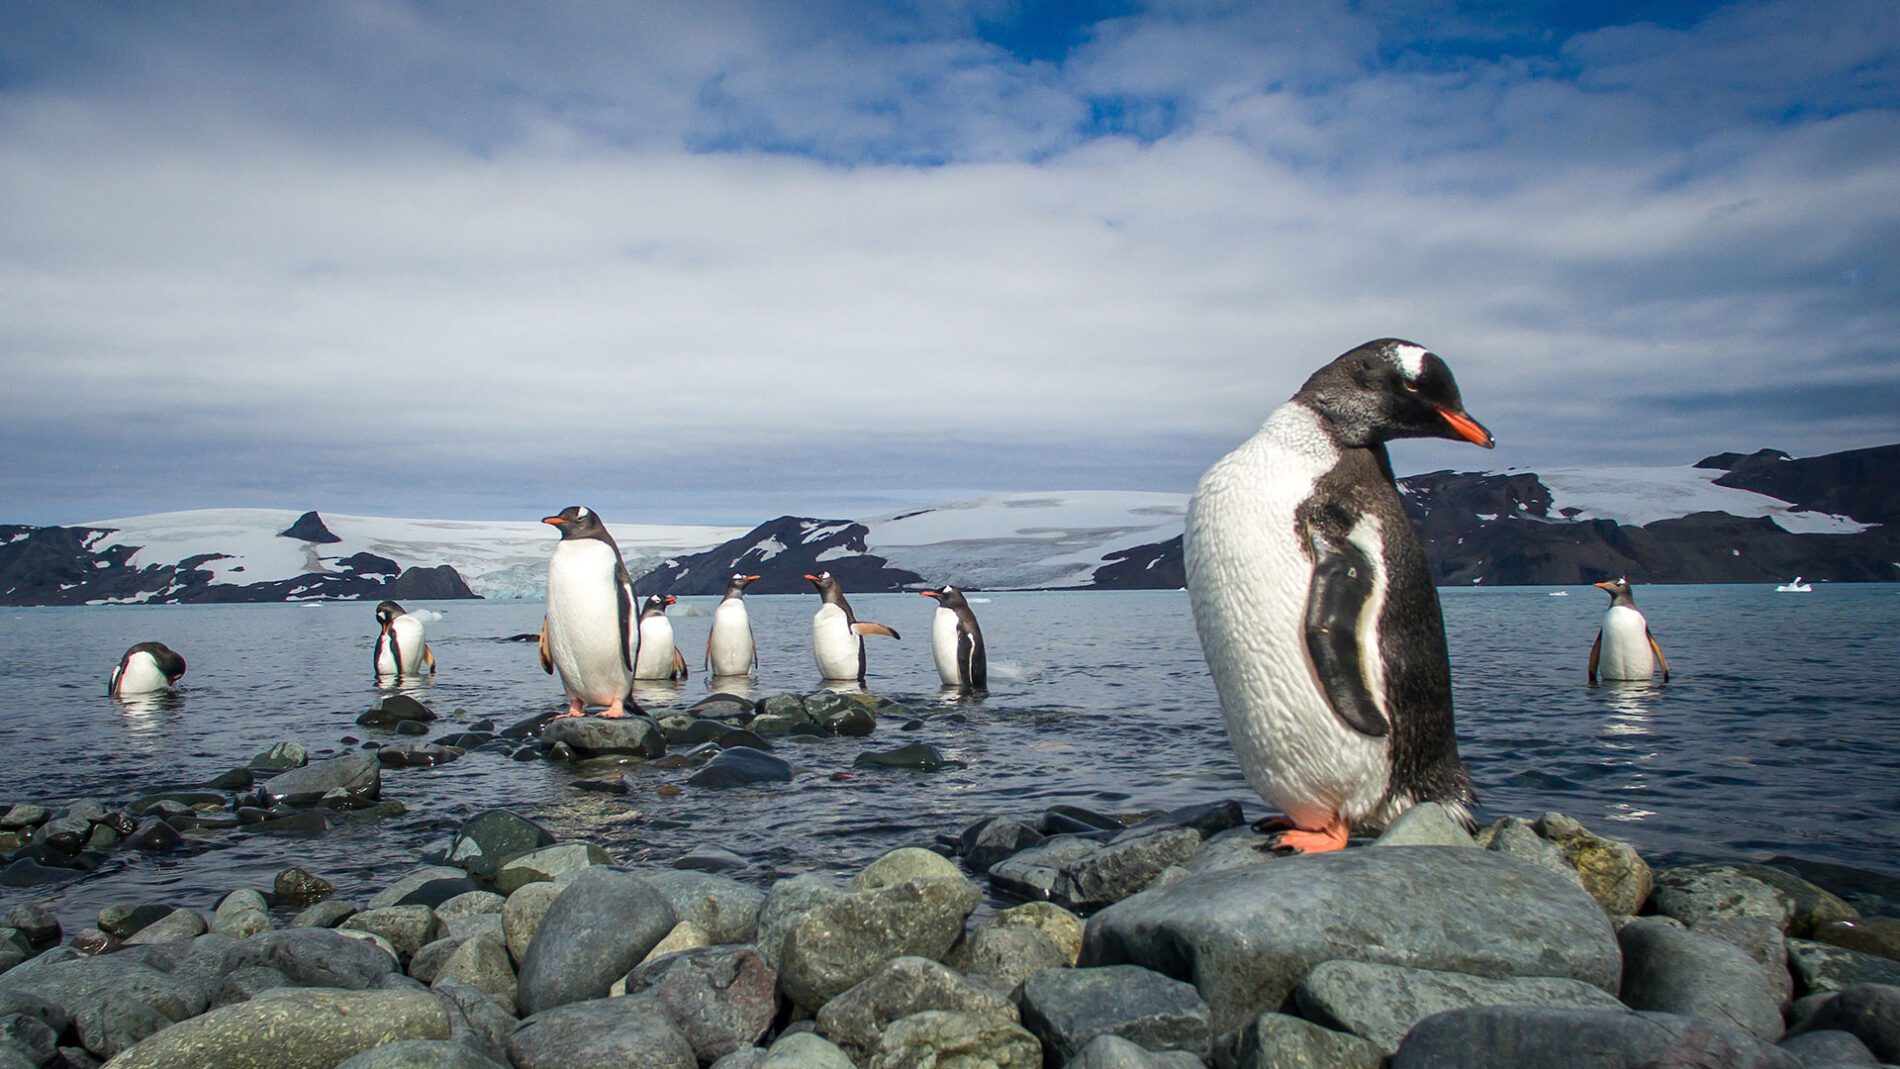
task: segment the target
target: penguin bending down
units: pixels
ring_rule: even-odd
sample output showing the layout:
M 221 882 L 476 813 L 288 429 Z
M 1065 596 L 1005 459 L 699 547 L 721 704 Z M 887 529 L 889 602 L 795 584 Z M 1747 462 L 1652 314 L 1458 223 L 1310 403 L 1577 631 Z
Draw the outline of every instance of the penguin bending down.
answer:
M 1386 338 L 1356 347 L 1319 370 L 1243 444 L 1210 467 L 1190 500 L 1183 550 L 1192 611 L 1232 743 L 1250 785 L 1287 816 L 1266 846 L 1294 853 L 1342 848 L 1354 827 L 1381 828 L 1417 802 L 1436 801 L 1469 826 L 1470 784 L 1456 748 L 1448 657 L 1441 610 L 1421 544 L 1403 510 L 1384 443 L 1395 438 L 1440 437 L 1493 447 L 1493 436 L 1465 412 L 1451 371 L 1439 357 L 1410 342 Z
M 109 676 L 109 695 L 119 697 L 163 691 L 172 688 L 186 672 L 186 660 L 161 642 L 139 642 L 127 649 Z
M 735 572 L 729 583 L 722 601 L 713 613 L 713 621 L 707 644 L 705 664 L 714 677 L 749 675 L 758 665 L 756 643 L 743 597 L 746 587 L 762 577 Z
M 430 675 L 436 671 L 436 663 L 433 653 L 424 640 L 424 627 L 420 620 L 409 614 L 395 601 L 385 600 L 376 607 L 375 616 L 381 628 L 374 647 L 373 664 L 377 676 L 421 676 L 425 665 Z
M 947 584 L 940 589 L 919 591 L 920 595 L 937 600 L 939 604 L 933 616 L 932 641 L 934 660 L 944 686 L 973 692 L 985 690 L 987 681 L 986 649 L 980 627 L 963 593 L 953 586 Z
M 1590 654 L 1588 674 L 1589 683 L 1595 684 L 1600 676 L 1606 680 L 1649 680 L 1660 664 L 1663 682 L 1669 682 L 1670 671 L 1666 657 L 1650 631 L 1645 616 L 1635 605 L 1627 578 L 1592 584 L 1610 595 L 1611 604 L 1604 617 Z
M 595 512 L 580 506 L 571 506 L 542 522 L 558 527 L 561 535 L 549 561 L 547 604 L 540 645 L 542 667 L 551 674 L 558 671 L 569 705 L 563 716 L 580 716 L 587 706 L 606 706 L 602 716 L 617 718 L 626 715 L 626 700 L 631 690 L 638 632 L 634 619 L 632 581 L 614 539 Z
M 688 675 L 686 662 L 676 645 L 672 626 L 666 615 L 667 607 L 677 602 L 672 595 L 652 595 L 646 600 L 639 616 L 637 654 L 633 677 L 638 680 L 686 680 Z
M 866 674 L 866 660 L 862 636 L 869 634 L 885 635 L 895 639 L 901 638 L 898 633 L 885 625 L 857 620 L 840 588 L 828 571 L 817 575 L 807 574 L 803 577 L 813 583 L 823 601 L 813 620 L 813 646 L 816 663 L 824 680 L 863 682 Z

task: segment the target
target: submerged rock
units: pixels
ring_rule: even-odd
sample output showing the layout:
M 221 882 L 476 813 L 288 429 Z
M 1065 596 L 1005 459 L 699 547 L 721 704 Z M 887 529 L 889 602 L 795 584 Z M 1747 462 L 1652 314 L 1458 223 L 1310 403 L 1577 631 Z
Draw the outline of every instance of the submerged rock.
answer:
M 329 792 L 339 790 L 351 801 L 374 801 L 380 794 L 380 764 L 373 753 L 359 752 L 312 763 L 270 778 L 261 787 L 262 794 L 271 804 L 311 805 L 325 798 Z
M 446 857 L 448 864 L 462 868 L 477 876 L 493 878 L 505 862 L 556 842 L 555 836 L 532 820 L 506 809 L 491 809 L 477 815 L 462 824 L 452 841 Z
M 749 747 L 721 751 L 686 781 L 690 785 L 705 788 L 719 788 L 778 782 L 789 782 L 793 775 L 793 766 L 786 760 Z

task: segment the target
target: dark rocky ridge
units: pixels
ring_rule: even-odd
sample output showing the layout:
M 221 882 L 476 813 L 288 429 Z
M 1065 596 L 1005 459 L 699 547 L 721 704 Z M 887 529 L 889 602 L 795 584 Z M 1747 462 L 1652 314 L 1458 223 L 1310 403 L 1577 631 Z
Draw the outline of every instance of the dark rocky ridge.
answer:
M 329 530 L 316 510 L 310 510 L 301 515 L 290 527 L 279 533 L 279 537 L 285 537 L 315 544 L 334 544 L 342 539 Z
M 802 576 L 830 570 L 847 592 L 900 590 L 924 586 L 925 580 L 916 573 L 892 566 L 884 557 L 866 553 L 867 526 L 853 521 L 782 516 L 707 551 L 670 559 L 636 579 L 637 594 L 722 595 L 733 573 L 759 574 L 762 578 L 748 588 L 749 592 L 766 594 L 809 593 L 814 589 Z

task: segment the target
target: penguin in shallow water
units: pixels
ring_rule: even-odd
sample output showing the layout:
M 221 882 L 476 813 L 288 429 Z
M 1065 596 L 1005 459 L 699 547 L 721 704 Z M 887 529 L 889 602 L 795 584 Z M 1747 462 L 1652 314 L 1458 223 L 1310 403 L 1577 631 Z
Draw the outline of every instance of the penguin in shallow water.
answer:
M 933 616 L 932 643 L 934 660 L 944 686 L 973 692 L 986 690 L 987 680 L 987 659 L 983 636 L 973 611 L 963 593 L 954 586 L 946 584 L 939 589 L 918 591 L 921 595 L 936 600 L 939 605 Z
M 1659 664 L 1663 682 L 1669 682 L 1670 672 L 1667 660 L 1649 628 L 1645 615 L 1636 607 L 1627 578 L 1619 579 L 1592 584 L 1610 595 L 1611 603 L 1604 616 L 1589 658 L 1588 680 L 1593 685 L 1600 679 L 1623 681 L 1651 679 Z
M 136 643 L 127 650 L 109 676 L 109 695 L 120 697 L 170 690 L 186 672 L 186 660 L 163 643 L 151 641 Z
M 637 654 L 633 677 L 638 680 L 687 680 L 687 663 L 677 647 L 672 626 L 666 614 L 667 608 L 677 602 L 675 596 L 655 594 L 646 599 L 639 616 Z
M 420 620 L 409 614 L 396 602 L 386 599 L 376 607 L 375 617 L 380 627 L 373 654 L 373 666 L 378 677 L 422 676 L 425 665 L 430 675 L 436 671 L 436 661 L 424 638 L 424 627 Z
M 713 622 L 708 637 L 705 664 L 715 678 L 750 675 L 758 664 L 756 643 L 743 597 L 748 584 L 759 580 L 761 576 L 735 573 L 730 580 L 723 599 L 713 614 Z
M 884 625 L 865 621 L 858 621 L 836 581 L 828 571 L 815 575 L 807 573 L 804 578 L 813 583 L 823 602 L 813 618 L 813 646 L 815 660 L 824 680 L 863 682 L 866 674 L 866 658 L 862 636 L 869 634 L 885 635 L 894 639 L 901 638 L 896 631 Z
M 1198 633 L 1238 760 L 1255 791 L 1286 814 L 1267 846 L 1292 853 L 1339 849 L 1354 828 L 1380 828 L 1419 801 L 1437 801 L 1467 825 L 1473 797 L 1454 737 L 1449 663 L 1441 611 L 1423 549 L 1401 505 L 1385 443 L 1396 438 L 1439 437 L 1493 447 L 1491 433 L 1466 414 L 1452 372 L 1438 356 L 1411 342 L 1385 338 L 1359 346 L 1320 369 L 1243 444 L 1210 467 L 1191 498 L 1183 539 L 1187 586 Z
M 549 560 L 547 608 L 540 643 L 541 662 L 546 672 L 559 674 L 569 705 L 563 716 L 581 716 L 586 706 L 604 706 L 603 717 L 624 717 L 632 683 L 638 633 L 633 614 L 632 581 L 614 539 L 596 513 L 582 506 L 571 506 L 542 521 L 558 528 L 561 536 Z

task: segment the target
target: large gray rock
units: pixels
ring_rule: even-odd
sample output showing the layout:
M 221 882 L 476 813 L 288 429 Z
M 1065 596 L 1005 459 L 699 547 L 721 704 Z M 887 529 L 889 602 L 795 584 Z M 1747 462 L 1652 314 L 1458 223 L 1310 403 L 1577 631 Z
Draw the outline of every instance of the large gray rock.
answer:
M 473 875 L 489 878 L 494 877 L 502 864 L 516 857 L 555 843 L 555 836 L 533 821 L 506 809 L 490 809 L 471 818 L 460 827 L 452 841 L 446 857 L 448 863 L 464 869 Z
M 1858 984 L 1843 989 L 1822 1003 L 1800 1026 L 1802 1032 L 1833 1029 L 1848 1032 L 1856 1037 L 1884 1063 L 1900 1063 L 1900 986 L 1881 984 Z
M 508 1065 L 507 1040 L 519 1022 L 490 997 L 454 980 L 444 980 L 432 986 L 431 991 L 441 999 L 451 1018 L 451 1040 L 504 1065 Z
M 312 763 L 272 777 L 262 784 L 262 793 L 269 802 L 295 805 L 313 805 L 334 790 L 340 790 L 348 801 L 374 801 L 380 794 L 380 763 L 375 753 L 360 751 Z
M 446 1040 L 403 1040 L 375 1047 L 353 1056 L 338 1065 L 335 1069 L 505 1069 L 494 1060 L 465 1046 Z
M 854 876 L 846 889 L 852 893 L 867 891 L 892 886 L 914 879 L 936 878 L 949 879 L 965 879 L 960 869 L 952 862 L 937 853 L 917 847 L 903 847 L 885 853 Z
M 611 864 L 612 858 L 601 848 L 590 843 L 568 842 L 537 850 L 514 858 L 501 865 L 494 880 L 495 888 L 503 894 L 511 894 L 530 883 L 553 880 L 561 876 Z
M 581 873 L 547 911 L 528 948 L 518 976 L 518 1004 L 523 1015 L 534 1015 L 564 1004 L 603 998 L 615 981 L 626 975 L 676 923 L 670 906 L 656 890 L 636 875 L 598 866 Z
M 584 755 L 620 754 L 649 758 L 663 756 L 666 752 L 666 742 L 660 730 L 647 720 L 637 717 L 610 719 L 595 717 L 573 717 L 554 721 L 542 729 L 541 739 L 550 746 L 563 742 L 576 753 Z
M 1743 863 L 1731 866 L 1734 871 L 1775 887 L 1788 896 L 1792 905 L 1792 913 L 1786 927 L 1787 934 L 1807 938 L 1820 926 L 1829 922 L 1853 920 L 1859 916 L 1858 911 L 1838 896 L 1789 871 L 1768 865 Z
M 1207 838 L 1196 852 L 1181 867 L 1191 874 L 1196 874 L 1257 866 L 1276 860 L 1275 855 L 1265 851 L 1266 837 L 1246 825 L 1223 831 Z
M 219 967 L 223 972 L 261 966 L 277 970 L 297 985 L 358 990 L 375 988 L 398 967 L 396 960 L 373 944 L 343 936 L 331 928 L 290 928 L 260 934 L 238 942 L 222 952 Z
M 1052 898 L 1064 867 L 1094 854 L 1103 845 L 1096 839 L 1064 834 L 1049 837 L 994 864 L 987 870 L 992 887 L 1002 892 L 1029 900 L 1046 900 Z
M 1830 1029 L 1807 1032 L 1784 1039 L 1778 1046 L 1798 1058 L 1806 1067 L 1828 1067 L 1832 1069 L 1844 1069 L 1848 1067 L 1864 1067 L 1878 1069 L 1880 1063 L 1863 1042 L 1848 1032 Z
M 1667 1014 L 1493 1006 L 1453 1011 L 1425 1019 L 1406 1038 L 1388 1064 L 1390 1069 L 1467 1069 L 1472 1066 L 1509 1066 L 1513 1069 L 1633 1069 L 1666 1066 L 1703 1069 L 1802 1069 L 1793 1056 L 1742 1031 Z
M 797 921 L 785 939 L 779 977 L 784 991 L 801 1006 L 816 1009 L 869 976 L 885 963 L 897 957 L 916 956 L 939 960 L 963 933 L 964 922 L 981 897 L 973 884 L 959 876 L 954 879 L 919 879 L 839 897 L 810 909 Z
M 527 949 L 552 903 L 566 889 L 565 885 L 550 881 L 536 881 L 519 887 L 507 897 L 502 910 L 503 932 L 511 957 L 518 966 L 525 960 Z
M 776 1040 L 756 1064 L 755 1069 L 854 1069 L 852 1061 L 844 1051 L 815 1033 L 799 1032 L 782 1036 Z M 736 1052 L 728 1058 L 742 1057 Z
M 1518 1005 L 1619 1011 L 1624 1008 L 1614 996 L 1599 988 L 1577 980 L 1543 977 L 1488 978 L 1356 961 L 1338 960 L 1319 964 L 1301 981 L 1294 994 L 1304 1019 L 1360 1037 L 1389 1053 L 1397 1049 L 1400 1040 L 1420 1021 L 1436 1013 L 1485 1005 Z
M 187 909 L 176 909 L 157 920 L 145 925 L 124 940 L 127 946 L 153 945 L 193 939 L 207 931 L 208 926 L 204 918 L 195 911 Z
M 447 982 L 459 982 L 488 995 L 510 1014 L 515 1013 L 517 1001 L 517 981 L 505 944 L 498 935 L 483 934 L 467 939 L 454 948 L 436 970 L 433 978 L 427 981 L 432 988 Z
M 951 1011 L 929 1010 L 910 1015 L 893 1022 L 885 1031 L 869 1064 L 870 1069 L 949 1069 L 954 1066 L 975 1069 L 1041 1069 L 1044 1054 L 1033 1036 L 1010 1018 L 982 1016 Z
M 988 817 L 965 829 L 959 838 L 959 852 L 971 870 L 981 873 L 986 872 L 995 864 L 1043 840 L 1044 836 L 1032 826 L 1020 820 L 1005 816 Z
M 1792 999 L 1793 981 L 1788 965 L 1786 936 L 1770 922 L 1757 918 L 1723 918 L 1698 923 L 1691 930 L 1720 940 L 1740 949 L 1757 964 L 1778 1006 L 1785 1009 Z
M 1712 936 L 1652 920 L 1638 919 L 1624 926 L 1617 935 L 1625 957 L 1620 999 L 1632 1009 L 1659 1011 L 1739 1028 L 1770 1042 L 1779 1039 L 1784 1030 L 1778 996 L 1759 964 L 1740 948 Z
M 1583 887 L 1612 915 L 1631 915 L 1640 911 L 1651 893 L 1653 876 L 1650 868 L 1631 843 L 1597 835 L 1573 819 L 1559 813 L 1545 813 L 1534 825 L 1536 832 L 1562 851 L 1568 863 L 1576 872 Z
M 40 958 L 0 975 L 0 991 L 20 992 L 56 1006 L 70 1016 L 71 1026 L 88 1052 L 109 1058 L 158 1031 L 199 1014 L 208 1007 L 215 985 L 210 978 L 194 974 L 179 975 L 148 965 L 134 952 L 63 960 Z
M 1062 866 L 1050 894 L 1052 900 L 1067 908 L 1088 911 L 1119 901 L 1146 888 L 1166 867 L 1186 861 L 1201 845 L 1201 833 L 1191 828 L 1163 828 L 1138 837 L 1116 840 Z
M 1900 963 L 1880 956 L 1807 940 L 1789 939 L 1787 945 L 1789 964 L 1800 994 L 1833 992 L 1859 984 L 1900 985 Z
M 1766 920 L 1785 930 L 1794 913 L 1794 905 L 1790 895 L 1776 887 L 1726 865 L 1696 865 L 1662 870 L 1656 874 L 1650 904 L 1654 911 L 1692 925 L 1702 921 L 1733 917 L 1754 917 Z
M 1047 931 L 1027 926 L 987 926 L 981 926 L 956 945 L 945 960 L 951 967 L 1000 991 L 1013 992 L 1028 978 L 1045 969 L 1074 966 L 1075 962 Z
M 1273 1012 L 1261 1014 L 1247 1024 L 1218 1037 L 1211 1063 L 1219 1069 L 1379 1069 L 1386 1055 L 1380 1047 L 1359 1037 L 1327 1029 L 1293 1016 Z
M 902 956 L 885 964 L 876 973 L 826 1003 L 817 1016 L 818 1031 L 861 1059 L 876 1049 L 885 1028 L 895 1020 L 923 1010 L 945 1010 L 1018 1020 L 1018 1010 L 1008 999 L 970 982 L 948 966 L 923 958 Z
M 212 1011 L 166 1029 L 132 1047 L 113 1062 L 114 1069 L 172 1069 L 187 1065 L 202 1069 L 330 1069 L 355 1054 L 380 1044 L 403 1039 L 447 1039 L 450 1032 L 448 1013 L 437 998 L 424 992 L 383 990 L 359 991 L 313 988 L 282 988 L 264 992 L 252 1000 Z
M 1098 1035 L 1119 1035 L 1146 1049 L 1186 1051 L 1203 1060 L 1209 1053 L 1212 1038 L 1210 1009 L 1193 986 L 1137 966 L 1119 965 L 1090 968 L 1047 969 L 1029 978 L 1021 988 L 1021 1012 L 1024 1026 L 1042 1042 L 1058 1063 L 1074 1057 Z
M 1538 835 L 1532 823 L 1516 817 L 1504 817 L 1481 831 L 1475 843 L 1483 848 L 1514 856 L 1581 882 L 1581 877 L 1560 848 Z
M 1477 845 L 1468 831 L 1442 806 L 1434 802 L 1424 802 L 1413 806 L 1404 812 L 1381 833 L 1372 845 L 1377 846 L 1398 846 L 1431 845 L 1473 847 Z
M 466 892 L 479 889 L 469 879 L 466 872 L 458 868 L 447 866 L 423 866 L 406 874 L 369 899 L 364 908 L 377 909 L 406 904 L 420 904 L 434 906 Z
M 685 1037 L 700 1060 L 706 1063 L 753 1045 L 768 1029 L 777 1011 L 776 975 L 751 946 L 721 946 L 681 952 L 641 965 L 625 978 L 627 999 L 657 1007 Z
M 508 1038 L 508 1053 L 517 1069 L 580 1069 L 592 1066 L 637 1066 L 643 1069 L 696 1069 L 699 1063 L 688 1040 L 658 1010 L 619 998 L 575 1002 L 538 1013 L 524 1020 Z
M 1067 1063 L 1067 1069 L 1201 1069 L 1204 1063 L 1194 1055 L 1181 1051 L 1152 1052 L 1116 1035 L 1104 1034 L 1091 1041 L 1078 1056 Z
M 827 879 L 816 875 L 806 874 L 777 881 L 768 891 L 760 910 L 755 942 L 768 964 L 776 970 L 781 966 L 786 938 L 797 923 L 806 913 L 820 905 L 845 897 L 845 892 Z
M 382 937 L 394 946 L 403 959 L 408 960 L 425 945 L 434 941 L 440 934 L 440 924 L 432 909 L 424 905 L 405 905 L 365 910 L 351 916 L 339 925 L 340 931 L 366 931 Z
M 1198 875 L 1118 903 L 1092 918 L 1087 927 L 1082 965 L 1137 964 L 1192 981 L 1212 1008 L 1217 1033 L 1235 1027 L 1281 1005 L 1302 977 L 1321 961 L 1347 959 L 1490 976 L 1557 976 L 1614 990 L 1620 975 L 1620 955 L 1611 926 L 1598 904 L 1576 884 L 1545 869 L 1495 852 L 1463 848 L 1422 846 L 1405 849 L 1359 849 L 1283 859 L 1270 864 Z
M 677 919 L 694 923 L 716 944 L 750 943 L 757 932 L 765 894 L 731 878 L 703 871 L 663 869 L 641 872 L 641 876 L 667 899 Z

